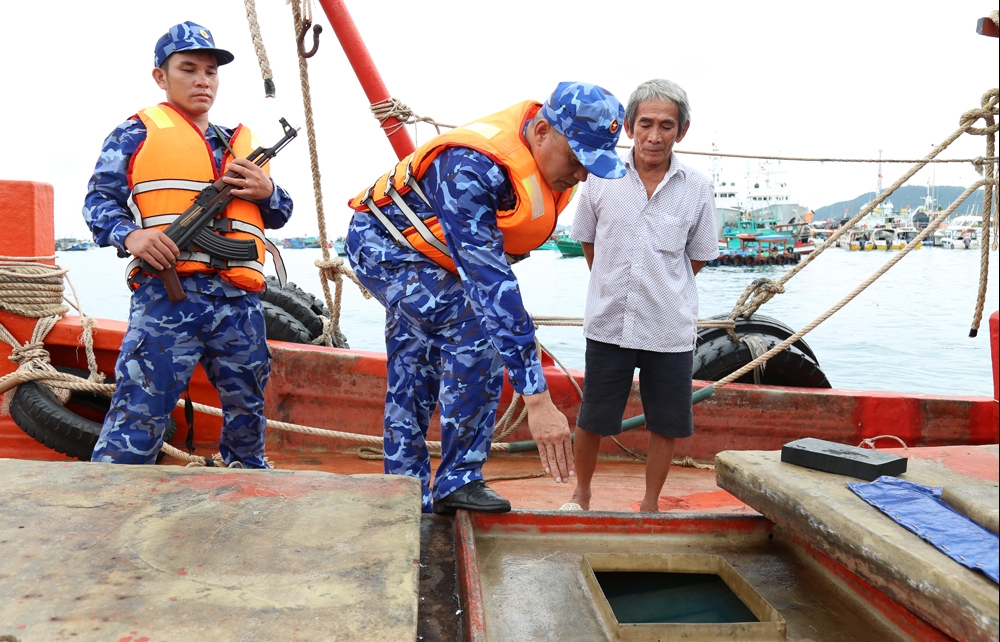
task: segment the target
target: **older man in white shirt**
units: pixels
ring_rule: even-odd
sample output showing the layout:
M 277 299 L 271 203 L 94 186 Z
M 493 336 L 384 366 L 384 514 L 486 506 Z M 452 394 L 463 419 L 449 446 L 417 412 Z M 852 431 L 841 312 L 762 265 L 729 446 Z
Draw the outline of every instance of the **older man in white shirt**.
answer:
M 657 79 L 644 82 L 632 93 L 626 111 L 625 132 L 635 143 L 625 160 L 627 176 L 617 180 L 590 179 L 582 188 L 571 237 L 581 242 L 591 273 L 584 324 L 587 340 L 584 397 L 578 418 L 575 439 L 576 490 L 564 510 L 589 509 L 592 481 L 602 437 L 619 434 L 635 371 L 639 367 L 640 392 L 649 436 L 645 494 L 638 510 L 657 513 L 659 498 L 673 458 L 675 439 L 693 435 L 691 396 L 692 362 L 697 333 L 698 295 L 694 277 L 707 261 L 718 257 L 713 184 L 709 179 L 683 164 L 673 152 L 674 143 L 682 141 L 690 125 L 690 109 L 686 93 L 672 81 Z

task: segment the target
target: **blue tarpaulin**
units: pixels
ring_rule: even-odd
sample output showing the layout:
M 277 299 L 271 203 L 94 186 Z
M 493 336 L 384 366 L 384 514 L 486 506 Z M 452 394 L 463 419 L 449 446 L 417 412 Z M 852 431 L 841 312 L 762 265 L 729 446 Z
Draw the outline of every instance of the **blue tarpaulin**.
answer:
M 1000 548 L 998 535 L 974 522 L 951 508 L 940 499 L 943 488 L 924 486 L 889 476 L 882 476 L 872 483 L 848 482 L 848 487 L 865 501 L 879 509 L 899 524 L 928 542 L 959 563 L 974 570 L 980 570 L 998 584 L 998 566 L 1000 562 Z

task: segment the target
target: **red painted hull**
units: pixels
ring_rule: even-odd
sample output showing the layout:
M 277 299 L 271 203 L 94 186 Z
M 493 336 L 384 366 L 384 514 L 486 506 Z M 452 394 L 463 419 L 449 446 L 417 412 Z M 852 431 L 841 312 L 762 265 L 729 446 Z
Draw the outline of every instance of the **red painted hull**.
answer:
M 721 450 L 773 450 L 794 439 L 808 436 L 856 445 L 866 438 L 890 433 L 902 438 L 910 447 L 998 443 L 997 403 L 986 397 L 940 397 L 899 393 L 770 387 L 734 384 L 719 390 L 713 398 L 695 406 L 695 436 L 678 442 L 676 455 L 710 460 Z M 272 376 L 267 391 L 267 415 L 274 419 L 328 429 L 372 435 L 381 435 L 385 388 L 386 364 L 384 354 L 273 342 Z M 82 328 L 77 317 L 65 317 L 45 339 L 54 364 L 87 368 L 81 343 Z M 358 444 L 273 430 L 268 437 L 268 454 L 280 462 L 281 453 L 332 453 L 355 448 Z M 9 418 L 0 419 L 0 457 L 59 459 L 64 458 L 27 437 Z M 98 364 L 103 373 L 112 374 L 126 324 L 102 319 L 98 324 L 94 339 Z M 579 395 L 565 373 L 549 362 L 545 370 L 554 401 L 573 422 L 579 407 Z M 221 419 L 199 415 L 196 421 L 195 441 L 209 449 L 218 441 Z M 191 385 L 192 397 L 197 402 L 218 406 L 218 397 L 199 368 Z M 0 319 L 20 336 L 28 337 L 34 321 L 2 313 Z M 641 429 L 624 433 L 618 440 L 639 452 L 644 452 L 647 436 Z M 0 346 L 1 375 L 13 369 L 7 345 Z M 509 437 L 510 442 L 531 439 L 526 422 Z M 625 415 L 642 414 L 641 403 L 635 390 Z M 608 453 L 621 453 L 614 443 L 606 439 L 602 449 Z M 173 444 L 182 447 L 186 431 L 179 430 Z M 505 388 L 502 406 L 509 402 L 512 390 Z M 433 425 L 430 439 L 440 439 L 437 425 Z M 572 375 L 582 384 L 582 372 L 576 371 Z M 178 425 L 185 425 L 178 411 Z

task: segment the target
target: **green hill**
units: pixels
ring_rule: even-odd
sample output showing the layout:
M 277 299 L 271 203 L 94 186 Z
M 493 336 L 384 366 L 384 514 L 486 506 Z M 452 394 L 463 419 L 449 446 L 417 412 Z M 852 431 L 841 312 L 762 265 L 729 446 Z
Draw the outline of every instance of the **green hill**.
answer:
M 869 192 L 853 199 L 832 204 L 815 210 L 815 220 L 834 219 L 843 219 L 854 215 L 877 195 L 873 192 Z M 908 185 L 900 188 L 888 198 L 896 209 L 907 208 L 914 209 L 924 203 L 927 187 Z M 964 191 L 965 187 L 949 186 L 939 186 L 934 189 L 940 208 L 945 209 Z M 982 214 L 983 190 L 980 189 L 969 197 L 957 210 L 957 214 Z

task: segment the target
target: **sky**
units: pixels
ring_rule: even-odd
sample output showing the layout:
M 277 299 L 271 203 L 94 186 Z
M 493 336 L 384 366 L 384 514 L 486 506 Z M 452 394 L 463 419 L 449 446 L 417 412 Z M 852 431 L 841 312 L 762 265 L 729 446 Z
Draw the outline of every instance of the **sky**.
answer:
M 687 91 L 692 107 L 692 128 L 676 150 L 709 151 L 767 155 L 878 158 L 919 158 L 957 128 L 960 114 L 980 104 L 980 96 L 1000 78 L 998 40 L 976 35 L 975 24 L 997 4 L 959 0 L 948 2 L 675 2 L 640 0 L 624 3 L 505 0 L 501 3 L 440 0 L 346 2 L 391 94 L 418 114 L 458 125 L 525 99 L 544 100 L 560 80 L 586 81 L 606 87 L 624 103 L 637 84 L 656 77 L 672 79 Z M 57 237 L 86 234 L 80 210 L 104 138 L 131 114 L 164 99 L 151 77 L 153 44 L 170 26 L 188 19 L 205 26 L 237 60 L 221 69 L 219 95 L 210 115 L 213 122 L 229 126 L 245 122 L 265 144 L 280 137 L 279 116 L 305 128 L 290 7 L 282 0 L 256 0 L 264 41 L 275 78 L 278 98 L 266 100 L 242 0 L 173 0 L 163 3 L 116 0 L 51 0 L 45 3 L 0 2 L 0 54 L 6 65 L 3 82 L 0 180 L 33 180 L 54 184 Z M 391 168 L 396 159 L 318 3 L 316 21 L 325 27 L 318 53 L 309 64 L 325 208 L 331 237 L 343 235 L 350 216 L 345 202 Z M 813 209 L 875 190 L 876 166 L 785 162 L 781 166 L 798 202 Z M 296 200 L 295 216 L 276 236 L 315 234 L 318 229 L 306 139 L 304 135 L 283 150 L 271 169 L 274 177 Z M 969 164 L 925 168 L 909 184 L 967 185 L 979 177 Z M 941 156 L 967 159 L 985 153 L 983 137 L 965 137 Z M 888 187 L 908 166 L 886 164 L 882 180 Z M 723 161 L 723 174 L 745 174 L 746 160 Z M 686 155 L 682 160 L 709 174 L 710 160 Z M 413 133 L 419 143 L 434 135 L 431 126 L 419 125 Z

